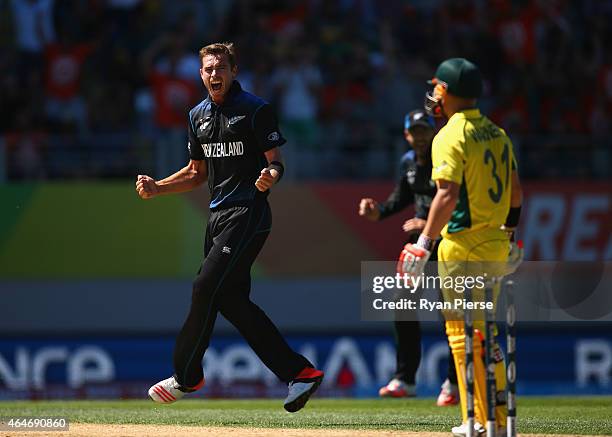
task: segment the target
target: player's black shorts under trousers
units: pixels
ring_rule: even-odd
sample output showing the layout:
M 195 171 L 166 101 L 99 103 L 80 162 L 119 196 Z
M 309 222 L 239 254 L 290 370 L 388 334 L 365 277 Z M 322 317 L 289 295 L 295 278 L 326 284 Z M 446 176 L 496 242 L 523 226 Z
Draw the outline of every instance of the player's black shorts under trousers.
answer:
M 204 259 L 193 285 L 191 307 L 186 320 L 177 338 L 174 353 L 175 376 L 179 384 L 188 387 L 196 386 L 203 379 L 202 358 L 208 346 L 218 312 L 234 325 L 265 365 L 281 380 L 287 382 L 294 378 L 304 367 L 313 365 L 305 358 L 291 349 L 267 315 L 250 299 L 251 281 L 250 270 L 271 229 L 271 211 L 266 199 L 258 199 L 249 207 L 233 207 L 211 212 L 206 231 Z

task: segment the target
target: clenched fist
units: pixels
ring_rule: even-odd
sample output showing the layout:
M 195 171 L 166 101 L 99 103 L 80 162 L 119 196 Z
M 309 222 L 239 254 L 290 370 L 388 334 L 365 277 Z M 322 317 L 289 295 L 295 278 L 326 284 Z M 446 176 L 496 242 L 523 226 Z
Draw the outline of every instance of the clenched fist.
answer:
M 255 185 L 259 191 L 263 192 L 269 189 L 278 179 L 279 173 L 276 169 L 272 168 L 272 169 L 268 167 L 261 170 L 259 178 L 256 180 Z
M 154 179 L 148 176 L 144 175 L 138 175 L 136 183 L 136 190 L 139 196 L 143 199 L 150 199 L 159 194 L 159 189 Z
M 380 214 L 379 205 L 377 201 L 371 198 L 364 198 L 360 200 L 359 209 L 359 215 L 371 221 L 376 221 L 380 219 Z

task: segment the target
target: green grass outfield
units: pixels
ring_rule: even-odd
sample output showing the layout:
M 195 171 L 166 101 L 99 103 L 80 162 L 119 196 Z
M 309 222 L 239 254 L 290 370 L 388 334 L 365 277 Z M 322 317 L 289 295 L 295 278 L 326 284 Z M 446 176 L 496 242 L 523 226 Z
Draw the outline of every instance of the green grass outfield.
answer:
M 436 407 L 433 399 L 413 399 L 409 400 L 387 399 L 315 399 L 311 400 L 305 409 L 295 414 L 286 413 L 282 408 L 282 400 L 184 400 L 175 404 L 159 406 L 149 401 L 134 400 L 104 401 L 0 401 L 0 416 L 66 416 L 71 422 L 86 423 L 133 424 L 152 424 L 284 428 L 370 429 L 420 431 L 449 431 L 451 426 L 459 424 L 459 407 L 444 408 Z M 519 431 L 523 433 L 547 433 L 572 434 L 612 435 L 612 397 L 524 397 L 518 403 Z

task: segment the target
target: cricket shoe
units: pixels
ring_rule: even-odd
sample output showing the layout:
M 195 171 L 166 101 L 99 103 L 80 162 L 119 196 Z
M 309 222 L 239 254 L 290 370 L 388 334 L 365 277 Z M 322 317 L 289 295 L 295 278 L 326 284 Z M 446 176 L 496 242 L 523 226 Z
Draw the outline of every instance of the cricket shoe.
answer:
M 462 425 L 454 427 L 451 430 L 453 437 L 464 437 L 467 435 L 468 423 L 463 423 Z M 486 429 L 479 422 L 475 422 L 474 427 L 474 436 L 486 436 Z
M 416 397 L 416 389 L 415 385 L 407 384 L 399 379 L 394 378 L 384 387 L 380 388 L 379 393 L 379 397 L 391 397 L 395 398 L 412 397 Z
M 437 399 L 436 405 L 441 407 L 446 406 L 451 406 L 459 404 L 459 393 L 457 385 L 452 384 L 447 378 L 441 386 L 441 391 Z
M 303 408 L 311 396 L 318 388 L 322 381 L 325 373 L 311 367 L 305 367 L 288 385 L 288 395 L 284 402 L 284 409 L 289 412 L 296 412 Z
M 187 393 L 193 392 L 201 388 L 204 384 L 204 378 L 199 384 L 192 388 L 187 388 L 180 385 L 176 380 L 174 376 L 172 376 L 153 385 L 148 391 L 149 398 L 154 402 L 166 404 L 173 403 L 182 398 Z

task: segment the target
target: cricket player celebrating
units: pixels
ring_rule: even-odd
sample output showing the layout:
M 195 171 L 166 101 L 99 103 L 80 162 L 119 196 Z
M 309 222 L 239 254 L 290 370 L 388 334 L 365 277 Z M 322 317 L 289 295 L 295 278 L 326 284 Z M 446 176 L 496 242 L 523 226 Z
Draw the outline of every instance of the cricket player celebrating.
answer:
M 267 199 L 270 188 L 280 180 L 284 170 L 279 147 L 285 143 L 270 105 L 261 99 L 244 91 L 235 79 L 238 70 L 232 43 L 208 45 L 200 50 L 201 77 L 209 96 L 190 111 L 188 119 L 188 147 L 190 160 L 187 166 L 159 182 L 145 175 L 137 176 L 136 189 L 141 198 L 148 199 L 157 195 L 190 191 L 207 180 L 211 195 L 210 214 L 205 237 L 203 262 L 193 283 L 190 311 L 177 338 L 174 351 L 174 375 L 153 385 L 147 393 L 157 403 L 171 403 L 204 386 L 202 360 L 209 343 L 218 312 L 234 325 L 264 363 L 278 378 L 288 384 L 289 392 L 283 407 L 290 412 L 301 410 L 324 377 L 306 358 L 291 349 L 267 315 L 250 299 L 251 281 L 250 270 L 271 229 L 271 212 Z
M 522 194 L 511 142 L 505 132 L 494 124 L 476 108 L 476 102 L 482 91 L 482 78 L 478 67 L 464 58 L 452 58 L 441 63 L 430 83 L 434 86 L 433 93 L 427 93 L 425 107 L 431 115 L 448 118 L 447 123 L 434 138 L 432 146 L 432 177 L 438 189 L 431 206 L 425 226 L 416 244 L 407 244 L 404 250 L 404 272 L 414 276 L 421 275 L 433 244 L 440 234 L 443 238 L 438 250 L 440 276 L 458 274 L 454 269 L 473 261 L 506 264 L 510 257 L 514 259 L 516 246 L 510 243 L 513 231 L 518 223 L 522 199 Z M 467 409 L 465 371 L 465 340 L 464 323 L 462 319 L 446 317 L 446 330 L 457 370 L 463 424 L 452 429 L 453 436 L 464 436 L 467 432 Z M 474 341 L 474 383 L 475 433 L 483 433 L 486 420 L 486 403 L 485 372 L 481 341 Z M 505 386 L 505 367 L 501 350 L 497 344 L 495 377 L 499 405 L 494 412 L 499 435 L 504 432 L 507 414 L 503 397 Z M 484 325 L 482 318 L 473 322 L 478 337 L 484 336 Z M 442 290 L 446 301 L 457 296 L 454 290 Z M 483 290 L 473 289 L 474 296 Z

